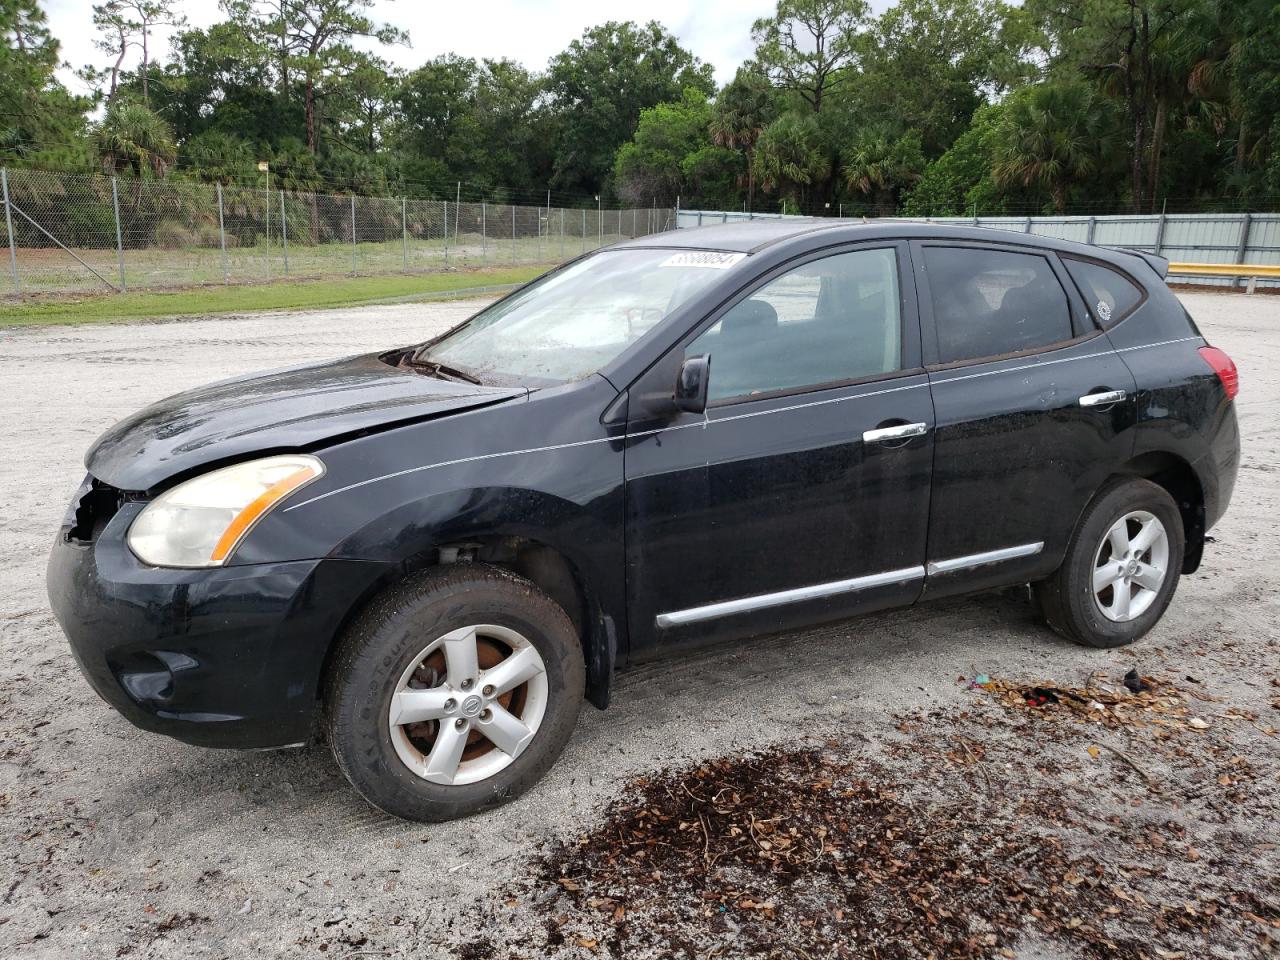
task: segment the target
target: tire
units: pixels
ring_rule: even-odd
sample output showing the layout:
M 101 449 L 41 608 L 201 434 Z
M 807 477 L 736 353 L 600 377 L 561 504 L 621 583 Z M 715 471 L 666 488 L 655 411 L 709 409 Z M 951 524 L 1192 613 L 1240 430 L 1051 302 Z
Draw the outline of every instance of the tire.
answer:
M 325 724 L 336 761 L 346 778 L 366 800 L 386 813 L 412 821 L 443 821 L 469 815 L 511 801 L 539 780 L 555 762 L 571 736 L 583 698 L 586 671 L 578 636 L 564 610 L 533 584 L 503 569 L 479 563 L 461 563 L 417 573 L 377 596 L 341 639 L 326 681 Z M 509 680 L 527 678 L 508 690 Z
M 1047 625 L 1066 638 L 1092 648 L 1113 648 L 1131 643 L 1149 632 L 1165 612 L 1177 587 L 1185 549 L 1184 531 L 1180 513 L 1170 495 L 1161 487 L 1144 479 L 1121 479 L 1104 486 L 1086 508 L 1071 539 L 1062 565 L 1050 578 L 1032 586 Z M 1135 551 L 1145 546 L 1149 538 L 1153 544 L 1130 560 L 1130 554 L 1116 549 L 1118 544 Z M 1099 584 L 1111 583 L 1095 593 L 1095 573 Z M 1163 570 L 1157 585 L 1153 572 Z

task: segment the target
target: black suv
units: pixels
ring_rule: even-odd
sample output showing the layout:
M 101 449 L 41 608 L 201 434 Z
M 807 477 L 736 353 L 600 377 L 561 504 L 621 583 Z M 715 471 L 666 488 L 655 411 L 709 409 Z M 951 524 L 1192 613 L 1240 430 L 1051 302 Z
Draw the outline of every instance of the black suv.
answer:
M 88 473 L 56 540 L 47 577 L 52 605 L 94 689 L 135 724 L 199 745 L 236 747 L 295 746 L 324 731 L 345 774 L 370 803 L 404 818 L 441 820 L 511 799 L 549 769 L 570 735 L 583 698 L 606 707 L 615 668 L 713 640 L 774 632 L 940 597 L 1030 582 L 1051 627 L 1091 647 L 1127 644 L 1149 631 L 1169 604 L 1180 575 L 1198 567 L 1207 531 L 1226 509 L 1239 463 L 1235 366 L 1202 337 L 1165 282 L 1160 258 L 1011 234 L 919 224 L 786 221 L 665 233 L 601 250 L 555 270 L 424 345 L 218 383 L 159 402 L 110 429 L 87 454 Z

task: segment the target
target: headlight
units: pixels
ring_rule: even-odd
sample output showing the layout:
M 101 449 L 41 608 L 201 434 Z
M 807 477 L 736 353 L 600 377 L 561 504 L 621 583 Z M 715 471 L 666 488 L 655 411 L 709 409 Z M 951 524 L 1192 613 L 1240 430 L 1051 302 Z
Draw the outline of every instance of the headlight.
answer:
M 180 484 L 153 500 L 133 522 L 126 538 L 130 548 L 141 561 L 151 566 L 196 568 L 220 566 L 225 563 L 252 527 L 288 495 L 325 474 L 322 461 L 310 455 L 283 455 L 264 458 L 219 469 Z

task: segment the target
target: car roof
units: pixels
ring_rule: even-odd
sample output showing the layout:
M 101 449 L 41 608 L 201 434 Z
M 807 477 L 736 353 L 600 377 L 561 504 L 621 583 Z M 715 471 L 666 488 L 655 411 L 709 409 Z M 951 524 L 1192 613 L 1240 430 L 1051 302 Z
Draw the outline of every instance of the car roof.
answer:
M 713 250 L 749 254 L 804 238 L 818 243 L 880 239 L 949 239 L 1032 246 L 1104 260 L 1133 271 L 1144 260 L 1162 279 L 1167 262 L 1164 258 L 1138 251 L 1104 247 L 1016 231 L 961 225 L 949 225 L 911 219 L 879 218 L 872 220 L 791 217 L 791 218 L 733 222 L 667 231 L 621 242 L 609 249 L 646 248 Z

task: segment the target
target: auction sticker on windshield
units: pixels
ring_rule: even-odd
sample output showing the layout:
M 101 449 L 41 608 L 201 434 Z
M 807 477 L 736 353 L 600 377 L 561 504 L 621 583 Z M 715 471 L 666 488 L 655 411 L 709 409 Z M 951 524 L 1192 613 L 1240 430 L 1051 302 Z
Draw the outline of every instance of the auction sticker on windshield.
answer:
M 662 267 L 698 267 L 712 269 L 728 269 L 743 260 L 746 255 L 742 253 L 729 253 L 709 251 L 691 251 L 674 254 L 658 265 Z

